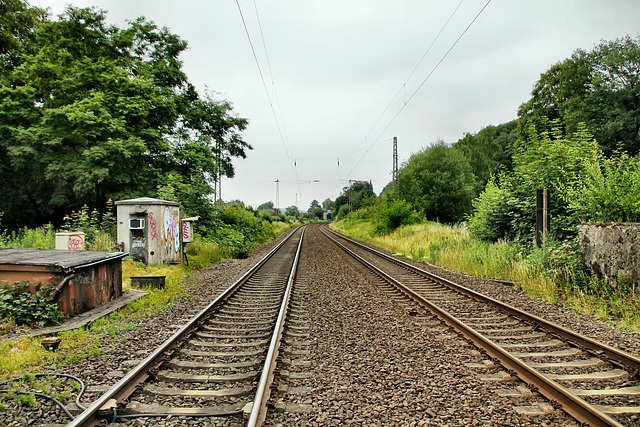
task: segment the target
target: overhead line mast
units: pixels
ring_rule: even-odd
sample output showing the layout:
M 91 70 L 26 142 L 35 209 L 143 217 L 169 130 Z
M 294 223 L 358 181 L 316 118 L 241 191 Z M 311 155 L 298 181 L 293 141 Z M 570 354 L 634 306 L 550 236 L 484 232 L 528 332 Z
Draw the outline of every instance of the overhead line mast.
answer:
M 398 163 L 397 142 L 397 137 L 393 137 L 393 164 L 392 177 L 393 185 L 392 187 L 395 194 L 396 190 L 398 175 L 399 171 L 398 170 Z

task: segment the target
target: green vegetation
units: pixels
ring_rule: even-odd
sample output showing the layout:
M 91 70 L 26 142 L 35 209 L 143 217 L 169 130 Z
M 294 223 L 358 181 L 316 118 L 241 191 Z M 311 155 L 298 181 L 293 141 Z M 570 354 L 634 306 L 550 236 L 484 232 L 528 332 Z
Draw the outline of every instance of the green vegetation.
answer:
M 38 283 L 31 285 L 27 282 L 21 282 L 18 284 L 12 284 L 0 283 L 0 319 L 8 319 L 7 322 L 11 324 L 21 325 L 44 326 L 51 324 L 56 324 L 64 318 L 57 305 L 53 300 L 53 292 L 55 288 L 55 284 L 42 285 Z M 34 292 L 30 292 L 31 287 Z
M 0 190 L 4 196 L 0 200 L 0 228 L 14 230 L 27 226 L 31 228 L 50 222 L 59 227 L 65 212 L 81 210 L 84 205 L 104 211 L 108 199 L 118 200 L 142 196 L 150 197 L 169 196 L 182 203 L 184 210 L 201 217 L 202 224 L 207 226 L 213 221 L 210 197 L 214 176 L 234 176 L 233 157 L 246 157 L 245 151 L 252 148 L 239 136 L 249 121 L 236 115 L 229 100 L 215 100 L 211 93 L 199 94 L 184 73 L 179 57 L 187 48 L 187 43 L 171 32 L 143 18 L 139 18 L 122 28 L 107 24 L 106 12 L 92 8 L 82 9 L 69 6 L 57 20 L 51 20 L 42 9 L 31 7 L 26 0 L 12 0 L 2 6 L 1 22 L 2 36 L 12 35 L 0 49 Z
M 26 227 L 10 233 L 6 230 L 0 231 L 0 248 L 25 248 L 48 249 L 55 249 L 55 231 L 51 225 L 45 227 L 39 227 L 34 229 L 30 229 Z
M 623 153 L 618 156 L 610 158 L 584 159 L 583 173 L 577 176 L 572 186 L 561 183 L 558 187 L 561 196 L 567 203 L 569 208 L 584 222 L 632 222 L 640 220 L 640 157 L 630 157 L 627 153 Z
M 540 298 L 606 320 L 615 322 L 619 327 L 640 330 L 640 300 L 627 289 L 612 289 L 594 277 L 590 277 L 582 271 L 576 246 L 573 242 L 566 243 L 548 242 L 541 249 L 505 241 L 487 242 L 474 238 L 463 225 L 446 225 L 430 222 L 402 226 L 390 233 L 381 235 L 376 232 L 376 225 L 360 213 L 352 215 L 346 220 L 332 223 L 331 228 L 342 233 L 376 245 L 415 260 L 434 264 L 447 269 L 475 276 L 514 282 L 516 287 L 532 298 Z
M 568 135 L 578 131 L 580 123 L 584 123 L 608 156 L 621 149 L 633 156 L 640 152 L 640 124 L 637 119 L 640 114 L 639 82 L 640 48 L 640 35 L 634 38 L 627 36 L 611 41 L 603 41 L 588 52 L 580 49 L 576 50 L 571 57 L 557 63 L 544 72 L 536 83 L 529 100 L 522 104 L 518 112 L 519 120 L 518 125 L 520 137 L 526 139 L 531 124 L 541 131 L 548 131 L 544 125 L 551 120 L 560 119 Z

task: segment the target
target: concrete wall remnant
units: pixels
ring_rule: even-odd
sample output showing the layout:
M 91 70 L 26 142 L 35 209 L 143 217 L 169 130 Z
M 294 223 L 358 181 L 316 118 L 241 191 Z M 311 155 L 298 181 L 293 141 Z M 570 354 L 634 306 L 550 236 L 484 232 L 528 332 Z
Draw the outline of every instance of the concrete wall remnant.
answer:
M 628 284 L 640 296 L 640 223 L 629 223 L 623 224 L 617 223 L 615 224 L 585 224 L 578 226 L 581 255 L 585 268 L 593 274 L 603 279 L 612 287 L 618 288 L 623 284 Z

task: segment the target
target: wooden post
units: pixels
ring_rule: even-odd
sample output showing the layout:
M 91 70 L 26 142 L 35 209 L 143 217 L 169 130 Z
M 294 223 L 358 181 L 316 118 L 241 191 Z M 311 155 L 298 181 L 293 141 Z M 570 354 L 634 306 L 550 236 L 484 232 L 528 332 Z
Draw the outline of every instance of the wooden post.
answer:
M 537 190 L 536 205 L 536 226 L 535 243 L 537 247 L 541 246 L 549 231 L 549 190 Z

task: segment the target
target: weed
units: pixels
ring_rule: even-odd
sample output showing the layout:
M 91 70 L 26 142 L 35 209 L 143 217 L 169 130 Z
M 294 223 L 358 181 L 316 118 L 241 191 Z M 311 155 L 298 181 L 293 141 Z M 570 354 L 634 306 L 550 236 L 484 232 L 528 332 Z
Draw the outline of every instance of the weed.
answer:
M 60 311 L 57 304 L 53 302 L 53 291 L 56 284 L 42 285 L 36 283 L 31 286 L 29 282 L 23 281 L 14 285 L 10 285 L 6 284 L 0 285 L 0 315 L 4 318 L 11 318 L 18 325 L 35 325 L 44 326 L 50 324 L 56 324 L 65 317 Z M 32 288 L 35 292 L 29 292 Z
M 16 397 L 17 400 L 21 405 L 29 407 L 35 407 L 37 403 L 35 395 L 31 393 L 19 393 Z

